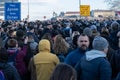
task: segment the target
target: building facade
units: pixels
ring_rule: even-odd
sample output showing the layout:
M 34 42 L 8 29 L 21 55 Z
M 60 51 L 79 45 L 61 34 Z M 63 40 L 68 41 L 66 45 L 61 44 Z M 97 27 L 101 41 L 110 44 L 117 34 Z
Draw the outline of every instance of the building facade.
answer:
M 64 15 L 64 19 L 68 19 L 75 20 L 80 18 L 80 12 L 78 11 L 69 11 L 71 12 L 66 12 Z
M 18 2 L 18 0 L 0 0 L 0 19 L 3 19 L 4 15 L 4 6 L 5 2 Z
M 111 10 L 94 10 L 90 12 L 93 14 L 90 14 L 94 17 L 115 17 L 115 11 Z

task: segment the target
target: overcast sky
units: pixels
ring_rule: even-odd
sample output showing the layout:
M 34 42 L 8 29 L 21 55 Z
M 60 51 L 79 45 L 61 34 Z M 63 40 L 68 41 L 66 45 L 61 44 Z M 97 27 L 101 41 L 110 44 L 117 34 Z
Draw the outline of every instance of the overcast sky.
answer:
M 38 19 L 43 20 L 43 16 L 46 16 L 48 18 L 52 17 L 52 13 L 55 12 L 59 14 L 62 10 L 63 12 L 72 11 L 79 11 L 79 0 L 22 0 L 18 0 L 20 1 L 22 5 L 21 4 L 22 8 L 22 13 L 21 11 L 22 15 L 22 18 L 25 18 L 28 14 L 28 1 L 29 1 L 29 10 L 30 20 L 34 20 Z M 90 5 L 91 9 L 91 10 L 98 9 L 108 9 L 108 7 L 106 3 L 104 3 L 104 0 L 81 0 L 81 4 L 84 5 Z

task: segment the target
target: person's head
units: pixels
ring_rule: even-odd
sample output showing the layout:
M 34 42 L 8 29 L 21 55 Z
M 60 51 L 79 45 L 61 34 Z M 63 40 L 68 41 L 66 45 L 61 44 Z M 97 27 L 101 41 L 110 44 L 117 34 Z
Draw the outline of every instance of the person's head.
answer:
M 107 27 L 103 27 L 101 31 L 101 34 L 108 35 L 109 35 L 109 29 L 108 31 Z
M 38 45 L 37 41 L 36 43 L 33 36 L 32 35 L 28 35 L 28 47 L 32 50 L 36 50 L 38 46 Z
M 52 41 L 52 37 L 50 33 L 45 33 L 42 37 L 42 39 L 46 39 L 50 41 L 51 39 Z
M 30 25 L 31 26 L 28 26 L 29 31 L 33 33 L 34 31 L 34 27 Z
M 73 69 L 75 68 L 73 68 L 69 65 L 62 63 L 61 63 L 57 65 L 52 74 L 50 78 L 50 80 L 77 80 L 76 73 L 77 72 Z
M 89 37 L 87 35 L 83 34 L 81 34 L 78 39 L 77 42 L 78 47 L 82 50 L 86 50 L 89 46 L 90 42 L 89 41 Z
M 52 24 L 48 24 L 47 27 L 48 29 L 52 29 L 53 28 Z
M 74 48 L 77 48 L 78 47 L 77 42 L 78 39 L 80 35 L 75 35 L 73 38 L 72 43 Z
M 111 25 L 111 29 L 112 31 L 116 31 L 120 29 L 120 24 L 119 23 L 114 21 Z
M 92 32 L 91 28 L 86 27 L 83 31 L 83 33 L 87 35 L 88 36 L 92 36 Z
M 39 52 L 42 51 L 46 51 L 50 52 L 50 44 L 49 40 L 45 39 L 41 39 L 43 40 L 40 40 L 39 44 L 38 48 L 39 46 Z
M 73 31 L 72 35 L 72 39 L 75 37 L 73 36 L 80 35 L 79 31 Z
M 33 42 L 34 41 L 34 37 L 32 35 L 28 35 L 28 42 Z
M 97 27 L 95 25 L 91 25 L 90 28 L 92 31 L 97 30 Z
M 16 36 L 18 39 L 23 39 L 25 35 L 24 31 L 22 30 L 18 30 L 17 29 Z
M 50 33 L 45 33 L 41 39 L 46 39 L 50 41 L 51 48 L 53 48 L 53 42 L 52 37 Z
M 69 45 L 61 35 L 57 35 L 55 38 L 53 48 L 55 54 L 66 53 L 67 53 L 69 46 Z
M 9 30 L 8 33 L 9 38 L 10 37 L 14 37 L 14 30 Z
M 13 48 L 18 47 L 18 43 L 16 39 L 9 39 L 7 43 L 9 48 Z
M 1 26 L 0 28 L 0 32 L 3 32 L 4 30 Z
M 97 50 L 102 51 L 106 53 L 107 53 L 109 44 L 108 45 L 108 41 L 104 38 L 100 36 L 96 36 L 93 41 L 92 45 L 94 50 Z

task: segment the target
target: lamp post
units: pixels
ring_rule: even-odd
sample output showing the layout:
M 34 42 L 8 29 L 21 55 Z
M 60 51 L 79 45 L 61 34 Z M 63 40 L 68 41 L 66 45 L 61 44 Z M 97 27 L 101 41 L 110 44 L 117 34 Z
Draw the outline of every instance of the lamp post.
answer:
M 79 8 L 81 4 L 81 0 L 79 0 Z
M 81 0 L 79 0 L 79 12 L 80 10 Z M 80 13 L 80 17 L 81 19 L 81 15 Z
M 28 1 L 28 15 L 27 16 L 29 22 L 29 0 Z

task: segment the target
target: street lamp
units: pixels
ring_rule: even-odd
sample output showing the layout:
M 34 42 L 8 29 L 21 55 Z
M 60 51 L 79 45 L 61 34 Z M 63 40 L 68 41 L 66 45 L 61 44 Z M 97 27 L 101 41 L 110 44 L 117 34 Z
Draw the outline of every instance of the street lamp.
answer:
M 27 16 L 29 22 L 29 0 L 28 1 L 28 15 Z
M 81 0 L 79 0 L 79 8 L 81 4 Z
M 79 0 L 79 12 L 80 10 L 81 0 Z M 80 13 L 80 17 L 81 19 L 81 15 Z

